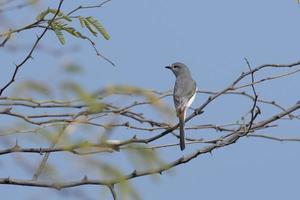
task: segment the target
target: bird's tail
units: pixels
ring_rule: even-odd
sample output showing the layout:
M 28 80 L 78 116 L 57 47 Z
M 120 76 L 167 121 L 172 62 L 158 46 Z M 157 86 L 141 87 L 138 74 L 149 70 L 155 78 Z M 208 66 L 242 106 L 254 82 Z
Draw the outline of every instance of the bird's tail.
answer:
M 185 137 L 184 126 L 185 122 L 184 115 L 184 111 L 183 113 L 182 111 L 181 116 L 179 116 L 179 120 L 180 132 L 180 147 L 182 151 L 185 149 Z

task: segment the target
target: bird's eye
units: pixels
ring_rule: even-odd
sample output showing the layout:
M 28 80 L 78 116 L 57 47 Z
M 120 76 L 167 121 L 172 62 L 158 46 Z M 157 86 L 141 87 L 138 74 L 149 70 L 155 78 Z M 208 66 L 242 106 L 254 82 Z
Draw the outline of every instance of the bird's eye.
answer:
M 176 65 L 172 67 L 177 68 L 179 67 Z

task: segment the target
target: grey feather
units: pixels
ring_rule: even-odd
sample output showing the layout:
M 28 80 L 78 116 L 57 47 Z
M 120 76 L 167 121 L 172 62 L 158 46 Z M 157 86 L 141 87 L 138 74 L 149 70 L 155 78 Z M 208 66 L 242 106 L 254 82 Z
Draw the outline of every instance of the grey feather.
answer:
M 195 93 L 196 91 L 196 83 L 192 78 L 189 74 L 189 76 L 184 75 L 180 75 L 178 76 L 177 76 L 174 88 L 173 98 L 176 110 L 183 108 Z

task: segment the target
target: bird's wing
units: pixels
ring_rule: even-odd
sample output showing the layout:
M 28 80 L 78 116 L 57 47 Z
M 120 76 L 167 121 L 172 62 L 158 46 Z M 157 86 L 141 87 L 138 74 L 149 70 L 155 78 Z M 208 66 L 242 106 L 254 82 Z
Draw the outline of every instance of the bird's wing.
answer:
M 182 78 L 178 77 L 176 80 L 175 84 L 173 97 L 175 106 L 177 111 L 180 109 L 184 108 L 189 100 L 192 98 L 196 91 L 196 83 L 192 78 L 188 79 L 186 78 Z

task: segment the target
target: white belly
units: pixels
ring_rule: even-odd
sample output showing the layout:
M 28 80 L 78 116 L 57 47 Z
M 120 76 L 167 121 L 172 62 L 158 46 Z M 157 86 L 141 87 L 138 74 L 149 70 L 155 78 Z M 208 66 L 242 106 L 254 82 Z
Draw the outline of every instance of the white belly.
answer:
M 185 108 L 184 111 L 184 118 L 186 118 L 186 113 L 189 107 L 190 107 L 194 100 L 196 96 L 196 91 L 195 93 L 190 99 L 187 103 Z
M 195 94 L 190 98 L 190 100 L 187 102 L 187 104 L 186 104 L 186 109 L 191 106 L 191 105 L 192 104 L 196 96 L 196 91 Z M 197 90 L 196 90 L 197 91 Z

